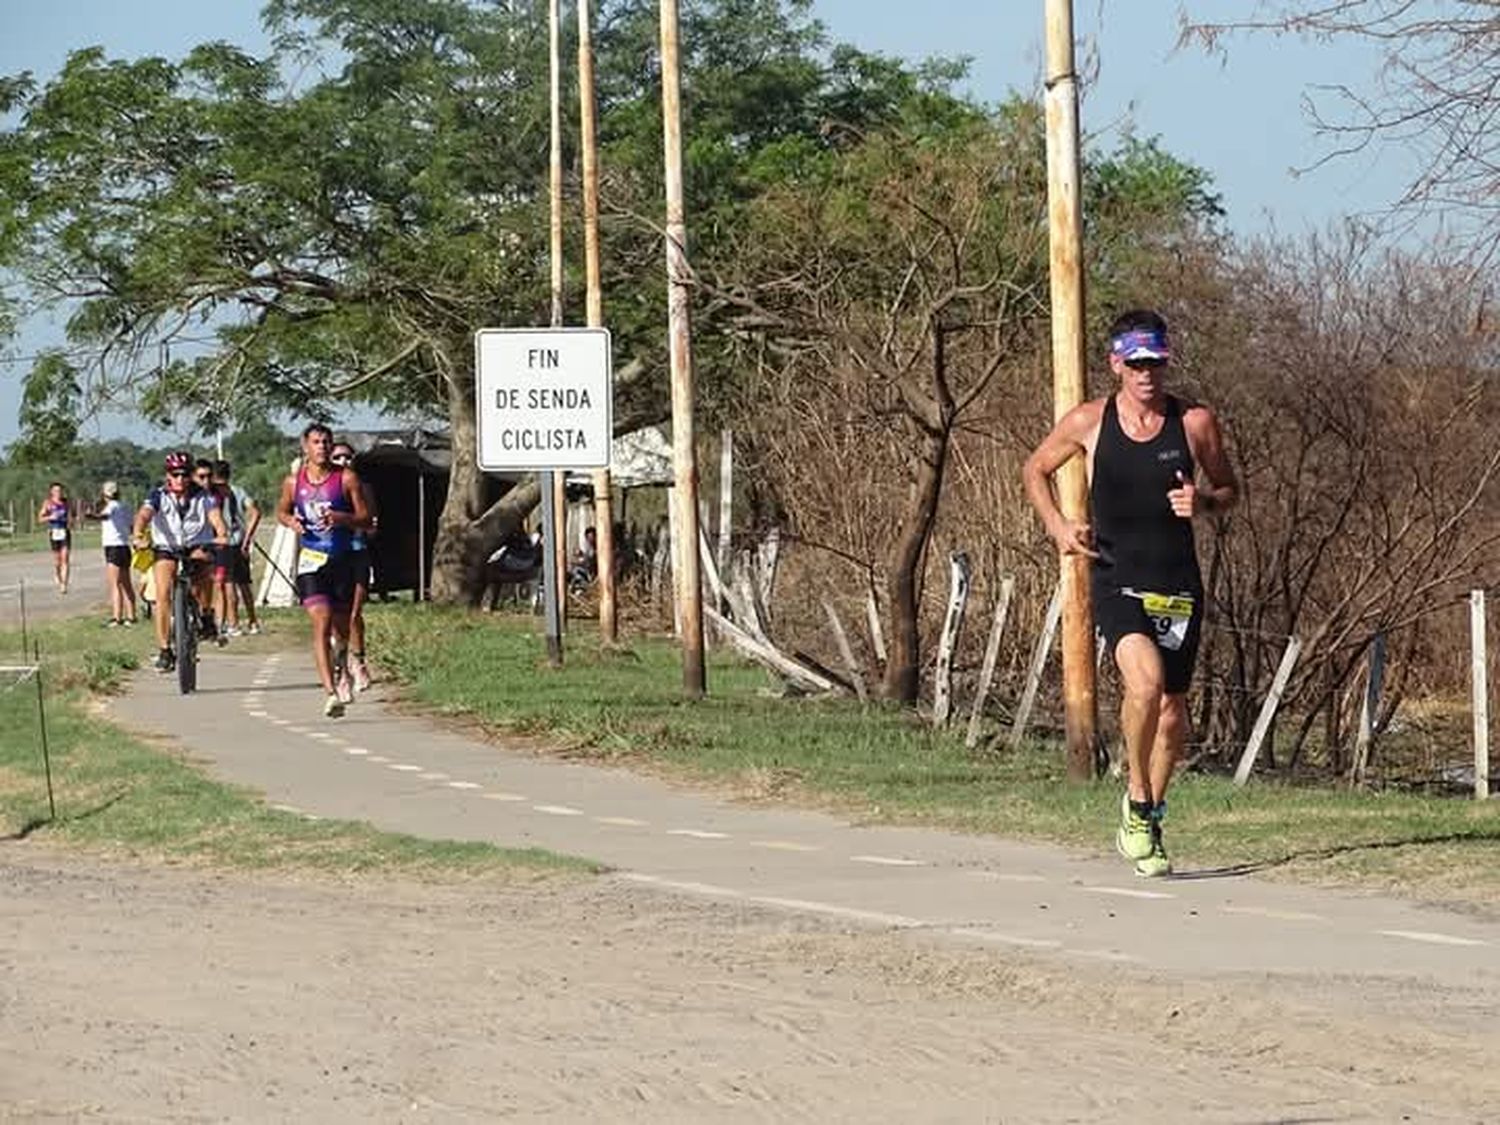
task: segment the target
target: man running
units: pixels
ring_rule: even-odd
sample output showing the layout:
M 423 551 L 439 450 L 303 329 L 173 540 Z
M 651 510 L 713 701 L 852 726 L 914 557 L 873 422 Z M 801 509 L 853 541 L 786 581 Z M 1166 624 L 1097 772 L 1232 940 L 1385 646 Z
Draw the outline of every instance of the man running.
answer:
M 1162 833 L 1168 785 L 1188 732 L 1187 697 L 1202 625 L 1204 596 L 1191 522 L 1194 515 L 1227 511 L 1237 496 L 1237 486 L 1214 412 L 1167 394 L 1163 387 L 1170 354 L 1165 320 L 1155 312 L 1136 310 L 1122 314 L 1111 327 L 1109 363 L 1120 384 L 1113 395 L 1081 404 L 1067 413 L 1027 460 L 1023 473 L 1027 494 L 1061 552 L 1093 558 L 1091 590 L 1095 624 L 1117 662 L 1123 686 L 1121 721 L 1129 775 L 1115 845 L 1143 877 L 1164 876 L 1172 872 Z M 1062 515 L 1050 483 L 1054 472 L 1076 455 L 1084 456 L 1089 478 L 1092 525 L 1069 520 Z
M 175 658 L 168 641 L 172 610 L 172 591 L 179 566 L 188 566 L 200 610 L 210 604 L 212 588 L 210 567 L 214 545 L 228 542 L 228 530 L 212 492 L 192 478 L 192 461 L 188 453 L 179 451 L 166 454 L 164 484 L 151 490 L 135 517 L 133 540 L 139 545 L 149 544 L 154 550 L 153 579 L 158 605 L 152 615 L 159 651 L 154 667 L 163 674 L 175 668 Z M 177 622 L 177 628 L 201 628 L 205 622 Z
M 363 610 L 368 597 L 368 589 L 373 577 L 373 558 L 368 544 L 377 532 L 378 514 L 371 489 L 362 482 L 360 488 L 368 511 L 369 523 L 365 531 L 356 530 L 351 537 L 351 546 L 354 583 L 350 614 L 350 637 L 353 684 L 356 693 L 367 691 L 371 684 L 366 653 L 366 634 Z M 352 445 L 339 440 L 333 445 L 330 457 L 332 464 L 339 468 L 352 468 L 355 454 Z
M 212 486 L 230 531 L 229 543 L 218 551 L 215 563 L 215 590 L 221 635 L 227 638 L 240 636 L 238 608 L 241 603 L 245 606 L 248 619 L 248 632 L 253 636 L 260 632 L 254 604 L 249 555 L 261 518 L 260 510 L 246 491 L 231 482 L 232 465 L 229 461 L 221 459 L 212 463 Z
M 54 569 L 54 581 L 60 594 L 67 594 L 70 578 L 70 557 L 71 549 L 70 508 L 65 488 L 61 482 L 54 481 L 50 484 L 47 498 L 43 501 L 37 516 L 38 522 L 46 527 L 49 548 L 52 554 Z
M 350 608 L 353 599 L 354 571 L 351 550 L 351 534 L 368 526 L 368 512 L 357 475 L 350 468 L 332 465 L 332 432 L 327 426 L 314 422 L 303 431 L 301 466 L 284 480 L 277 509 L 278 522 L 300 534 L 296 581 L 298 594 L 313 623 L 313 659 L 326 694 L 324 713 L 330 717 L 341 717 L 354 694 L 347 670 Z M 338 649 L 330 656 L 330 642 Z

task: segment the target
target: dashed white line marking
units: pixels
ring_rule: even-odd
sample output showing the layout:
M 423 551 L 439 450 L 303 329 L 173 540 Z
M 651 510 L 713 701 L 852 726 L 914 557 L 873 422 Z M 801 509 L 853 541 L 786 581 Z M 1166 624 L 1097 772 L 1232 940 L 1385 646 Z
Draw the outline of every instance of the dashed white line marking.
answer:
M 270 721 L 277 726 L 286 727 L 290 726 L 290 721 L 283 718 L 271 716 Z
M 621 874 L 622 879 L 689 893 L 746 901 L 751 903 L 826 915 L 876 925 L 906 929 L 916 928 L 926 925 L 922 920 L 906 916 L 863 910 L 810 900 L 750 895 L 728 888 L 702 883 L 676 881 L 638 873 Z
M 1379 935 L 1426 943 L 1451 946 L 1472 947 L 1484 946 L 1488 943 L 1481 940 L 1464 938 L 1456 936 L 1433 932 L 1394 930 L 1378 930 Z
M 418 772 L 423 768 L 418 765 L 396 763 L 391 764 L 387 767 L 394 771 L 405 772 Z
M 1297 921 L 1320 922 L 1325 921 L 1324 917 L 1314 914 L 1295 911 L 1251 906 L 1225 906 L 1220 908 L 1222 913 L 1233 915 L 1255 916 L 1284 921 Z
M 917 928 L 926 925 L 922 920 L 906 916 L 863 910 L 814 901 L 766 896 L 746 896 L 747 900 L 754 903 L 806 911 L 896 928 Z
M 976 877 L 996 881 L 1018 883 L 1043 883 L 1047 881 L 1045 876 L 1031 873 L 1008 873 L 985 871 L 975 871 L 971 873 Z
M 690 829 L 673 829 L 667 831 L 667 835 L 678 836 L 708 840 L 729 838 L 727 833 Z
M 1078 887 L 1082 892 L 1120 897 L 1151 900 L 1174 899 L 1176 895 L 1169 893 L 1119 887 L 1092 885 Z
M 750 846 L 763 849 L 801 853 L 816 852 L 821 850 L 819 846 L 787 841 L 752 841 Z
M 1026 948 L 1061 948 L 1061 942 L 1047 939 L 1033 939 L 970 927 L 958 927 L 948 928 L 945 932 L 958 936 L 980 940 L 993 943 Z
M 1141 959 L 1132 955 L 1106 950 L 1066 950 L 1073 955 L 1090 959 L 1105 961 L 1111 963 L 1135 963 L 1140 961 Z
M 534 811 L 550 815 L 565 816 L 576 816 L 583 815 L 583 810 L 565 806 L 546 804 L 532 806 Z
M 523 802 L 529 799 L 523 795 L 506 792 L 494 791 L 483 793 L 484 799 L 500 802 Z
M 434 781 L 447 780 L 449 775 L 441 772 L 432 771 L 422 773 L 419 775 L 422 780 Z
M 352 756 L 367 756 L 370 752 L 366 748 L 355 746 L 348 746 L 343 748 L 345 753 Z
M 287 729 L 292 733 L 305 735 L 310 733 L 310 728 L 297 725 L 289 725 Z
M 901 858 L 872 855 L 855 855 L 850 858 L 852 862 L 898 867 L 915 867 L 926 866 L 924 861 Z
M 255 710 L 248 710 L 246 714 L 250 717 L 262 719 L 269 718 L 267 711 L 257 709 Z
M 600 816 L 592 818 L 598 823 L 615 826 L 628 827 L 646 827 L 648 822 L 630 817 Z
M 336 737 L 325 732 L 313 731 L 308 734 L 308 738 L 321 741 L 331 741 Z
M 482 788 L 481 784 L 468 781 L 448 781 L 448 787 L 459 790 L 476 790 Z
M 370 755 L 367 760 L 372 763 L 381 764 L 388 764 L 391 760 L 385 756 L 377 755 Z

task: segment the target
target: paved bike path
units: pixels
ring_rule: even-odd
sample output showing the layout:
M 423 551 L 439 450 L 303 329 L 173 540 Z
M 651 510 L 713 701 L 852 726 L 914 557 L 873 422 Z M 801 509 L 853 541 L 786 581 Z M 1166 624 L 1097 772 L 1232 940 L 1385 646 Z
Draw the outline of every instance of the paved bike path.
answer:
M 179 697 L 173 678 L 142 672 L 112 710 L 131 727 L 177 739 L 219 777 L 261 790 L 269 802 L 312 816 L 360 820 L 417 836 L 548 848 L 600 861 L 616 870 L 614 877 L 673 891 L 820 915 L 843 923 L 912 930 L 1067 959 L 1113 962 L 1189 974 L 1312 974 L 1418 982 L 1500 997 L 1500 924 L 1376 895 L 1284 885 L 1203 871 L 1150 883 L 1134 877 L 1125 861 L 1047 847 L 928 829 L 860 826 L 820 813 L 737 803 L 623 770 L 546 758 L 477 741 L 394 711 L 369 692 L 340 720 L 325 719 L 305 654 L 251 656 L 208 654 L 195 696 Z

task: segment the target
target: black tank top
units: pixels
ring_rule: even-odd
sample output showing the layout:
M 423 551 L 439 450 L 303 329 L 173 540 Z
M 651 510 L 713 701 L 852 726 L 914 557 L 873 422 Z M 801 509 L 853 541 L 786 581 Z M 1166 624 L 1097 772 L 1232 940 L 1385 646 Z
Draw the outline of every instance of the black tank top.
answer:
M 1190 481 L 1194 479 L 1194 464 L 1177 398 L 1167 396 L 1162 430 L 1149 441 L 1135 441 L 1127 436 L 1120 425 L 1115 396 L 1111 395 L 1105 405 L 1094 457 L 1090 496 L 1095 546 L 1099 556 L 1092 568 L 1094 586 L 1113 591 L 1126 586 L 1145 591 L 1168 593 L 1199 593 L 1201 584 L 1191 521 L 1174 515 L 1166 494 L 1177 485 L 1177 472 Z

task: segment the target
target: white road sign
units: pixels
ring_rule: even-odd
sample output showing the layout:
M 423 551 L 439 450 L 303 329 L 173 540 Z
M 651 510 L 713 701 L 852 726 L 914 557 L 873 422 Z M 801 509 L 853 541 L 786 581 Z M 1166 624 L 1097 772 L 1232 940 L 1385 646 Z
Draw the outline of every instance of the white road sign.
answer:
M 478 460 L 481 470 L 558 470 L 608 467 L 612 440 L 612 353 L 608 329 L 572 328 L 568 329 L 480 329 L 476 334 Z

